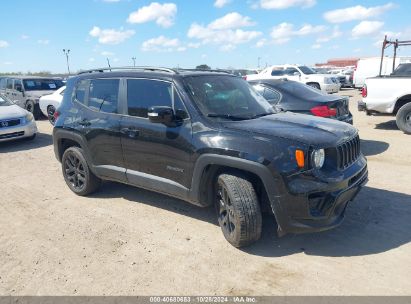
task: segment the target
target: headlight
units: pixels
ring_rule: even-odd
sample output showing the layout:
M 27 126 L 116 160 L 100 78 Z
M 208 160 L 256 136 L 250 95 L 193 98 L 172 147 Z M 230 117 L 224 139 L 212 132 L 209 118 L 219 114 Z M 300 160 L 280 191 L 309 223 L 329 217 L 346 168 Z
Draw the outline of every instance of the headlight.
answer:
M 312 157 L 312 163 L 315 168 L 318 169 L 322 168 L 324 164 L 325 160 L 325 153 L 324 149 L 319 149 L 314 151 L 313 150 Z
M 26 122 L 29 122 L 33 120 L 34 118 L 33 114 L 32 113 L 28 113 L 25 117 Z

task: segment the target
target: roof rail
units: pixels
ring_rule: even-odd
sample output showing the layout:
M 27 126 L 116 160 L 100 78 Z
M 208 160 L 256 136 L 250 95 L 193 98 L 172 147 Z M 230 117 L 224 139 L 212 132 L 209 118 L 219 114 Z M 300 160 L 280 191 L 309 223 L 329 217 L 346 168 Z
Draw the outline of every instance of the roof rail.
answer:
M 208 72 L 219 72 L 228 74 L 232 74 L 231 72 L 227 70 L 211 69 L 193 69 L 179 68 L 178 71 L 191 71 Z
M 117 70 L 132 70 L 151 71 L 155 71 L 166 72 L 176 74 L 178 74 L 178 71 L 173 69 L 167 68 L 158 67 L 144 66 L 132 66 L 130 67 L 113 67 L 97 68 L 88 70 L 80 71 L 78 75 L 82 74 L 98 72 L 101 72 Z

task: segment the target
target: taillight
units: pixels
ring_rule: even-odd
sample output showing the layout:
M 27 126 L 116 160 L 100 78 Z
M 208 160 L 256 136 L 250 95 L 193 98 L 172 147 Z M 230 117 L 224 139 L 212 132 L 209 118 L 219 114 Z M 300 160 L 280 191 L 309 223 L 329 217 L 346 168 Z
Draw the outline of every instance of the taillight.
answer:
M 313 115 L 321 117 L 335 117 L 337 114 L 337 109 L 333 108 L 329 108 L 328 106 L 316 106 L 310 110 Z
M 361 94 L 363 98 L 366 98 L 368 94 L 367 87 L 365 84 L 362 88 Z
M 54 120 L 55 122 L 60 115 L 60 112 L 56 110 L 53 115 Z

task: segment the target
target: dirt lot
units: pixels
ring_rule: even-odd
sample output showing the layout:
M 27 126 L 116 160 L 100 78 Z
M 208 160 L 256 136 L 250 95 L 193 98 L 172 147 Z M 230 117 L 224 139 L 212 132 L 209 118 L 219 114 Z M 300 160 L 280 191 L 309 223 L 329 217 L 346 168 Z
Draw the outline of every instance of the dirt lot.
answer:
M 212 209 L 201 209 L 183 202 L 146 191 L 115 183 L 105 183 L 100 192 L 91 197 L 85 198 L 75 196 L 64 183 L 59 164 L 54 157 L 50 124 L 46 121 L 37 122 L 41 133 L 35 141 L 0 144 L 0 295 L 200 295 L 236 295 L 241 294 L 264 295 L 411 295 L 411 136 L 407 136 L 397 129 L 393 117 L 368 117 L 356 111 L 356 102 L 360 97 L 358 91 L 348 90 L 341 93 L 353 96 L 351 105 L 356 127 L 360 129 L 363 151 L 368 158 L 370 181 L 357 198 L 349 207 L 343 225 L 332 231 L 308 235 L 290 235 L 277 239 L 272 219 L 265 217 L 263 239 L 252 247 L 242 250 L 235 249 L 226 242 L 218 226 Z

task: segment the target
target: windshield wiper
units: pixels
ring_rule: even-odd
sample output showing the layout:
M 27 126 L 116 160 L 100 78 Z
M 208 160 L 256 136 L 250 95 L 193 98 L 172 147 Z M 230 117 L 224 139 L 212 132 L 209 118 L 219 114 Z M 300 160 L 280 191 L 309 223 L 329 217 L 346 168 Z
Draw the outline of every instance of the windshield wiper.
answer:
M 250 117 L 242 116 L 233 115 L 229 114 L 224 114 L 210 113 L 206 115 L 208 116 L 206 117 L 219 118 L 223 118 L 233 120 L 246 120 L 250 119 Z

